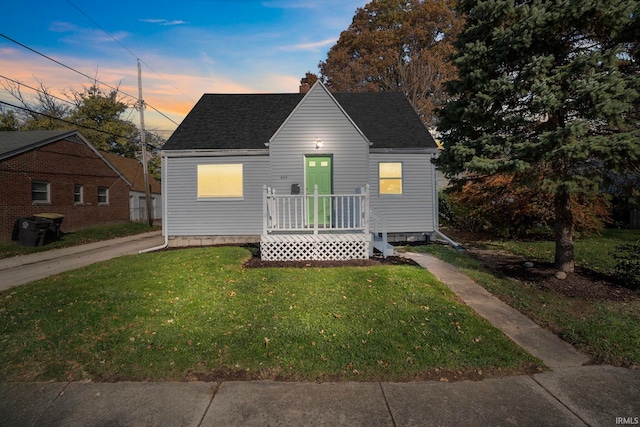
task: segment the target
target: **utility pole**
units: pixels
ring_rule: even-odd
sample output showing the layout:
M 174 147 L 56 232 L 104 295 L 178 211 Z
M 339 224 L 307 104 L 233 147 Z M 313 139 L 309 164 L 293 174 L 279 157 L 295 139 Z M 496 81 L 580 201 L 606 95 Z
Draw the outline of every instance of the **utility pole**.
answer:
M 142 96 L 142 84 L 140 60 L 137 58 L 138 80 L 139 103 L 140 115 L 140 135 L 144 181 L 146 205 L 147 217 L 148 226 L 152 227 L 154 221 L 152 208 L 152 204 L 148 174 L 148 169 L 146 155 L 146 150 L 144 118 L 144 102 Z

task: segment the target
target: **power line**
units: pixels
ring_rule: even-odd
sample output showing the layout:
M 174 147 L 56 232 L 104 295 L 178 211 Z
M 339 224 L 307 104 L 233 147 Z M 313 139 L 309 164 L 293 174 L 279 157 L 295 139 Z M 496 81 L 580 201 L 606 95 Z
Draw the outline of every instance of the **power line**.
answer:
M 137 56 L 125 46 L 111 34 L 107 31 L 94 20 L 71 1 L 67 0 L 68 3 L 95 25 L 111 38 L 117 43 L 124 49 L 128 52 L 135 58 L 137 59 Z
M 88 129 L 105 134 L 119 138 L 123 138 L 127 139 L 131 141 L 136 141 L 129 137 L 105 131 L 88 126 L 80 124 L 44 113 L 32 110 L 28 108 L 19 106 L 0 100 L 0 104 L 27 112 L 33 114 L 37 114 L 46 117 L 50 119 L 55 120 L 78 127 Z
M 9 37 L 4 34 L 0 33 L 0 37 L 2 37 L 28 50 L 53 62 L 76 73 L 85 77 L 92 81 L 96 82 L 131 98 L 135 100 L 138 100 L 137 96 L 132 95 L 125 92 L 118 88 L 105 83 L 98 80 L 94 77 L 91 77 L 86 74 L 71 67 L 44 54 Z M 175 121 L 171 119 L 163 113 L 156 109 L 156 108 L 145 102 L 144 104 L 151 108 L 173 123 L 179 125 Z
M 0 74 L 0 78 L 2 78 L 35 91 L 39 93 L 45 94 L 53 98 L 71 105 L 77 108 L 77 106 L 74 102 L 61 98 L 37 88 L 28 85 L 21 82 L 5 76 Z M 169 117 L 154 107 L 149 105 L 149 107 L 173 123 L 179 126 L 179 124 L 174 121 Z
M 141 62 L 157 75 L 161 78 L 167 83 L 175 89 L 182 95 L 187 99 L 195 104 L 196 101 L 194 100 L 189 96 L 185 94 L 178 88 L 172 83 L 166 79 L 160 74 L 152 67 L 144 61 L 140 59 Z
M 35 88 L 21 82 L 5 76 L 0 74 L 0 78 L 7 80 L 35 91 L 39 93 L 47 94 L 49 96 L 62 102 L 64 102 L 74 106 L 76 106 L 76 104 L 71 101 L 61 98 L 37 88 Z
M 49 115 L 49 114 L 38 112 L 25 107 L 21 107 L 4 101 L 0 100 L 0 104 L 13 108 L 28 112 L 28 113 L 35 114 L 46 117 L 50 119 L 55 120 L 71 125 L 76 128 L 82 128 L 87 129 L 101 133 L 118 138 L 122 138 L 137 144 L 139 140 L 126 136 L 117 134 L 88 126 L 77 123 L 64 119 Z M 159 148 L 150 144 L 146 144 L 147 148 L 150 147 L 154 149 Z
M 95 78 L 88 75 L 69 66 L 46 55 L 9 37 L 4 34 L 0 33 L 0 36 L 30 51 L 51 61 L 65 68 L 83 76 L 87 78 L 92 81 L 94 81 L 111 89 L 118 91 L 123 94 L 129 97 L 137 100 L 137 97 L 129 94 L 121 90 L 106 83 L 100 81 Z
M 148 106 L 162 116 L 173 123 L 177 126 L 179 126 L 179 123 L 176 122 L 166 115 L 152 106 L 148 104 L 147 105 L 145 101 L 144 104 Z
M 141 59 L 121 42 L 87 14 L 76 5 L 70 0 L 66 1 L 77 10 L 90 21 L 100 29 L 131 55 L 142 63 L 146 66 L 152 71 L 175 89 L 182 95 L 190 101 L 195 103 L 195 101 L 185 94 L 163 76 L 157 72 L 154 68 Z

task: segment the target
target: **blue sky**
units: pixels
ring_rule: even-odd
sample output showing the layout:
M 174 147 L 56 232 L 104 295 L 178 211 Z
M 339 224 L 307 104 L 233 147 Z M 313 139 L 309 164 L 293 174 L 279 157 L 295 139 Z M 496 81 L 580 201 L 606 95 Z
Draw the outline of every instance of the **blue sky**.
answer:
M 203 93 L 297 92 L 300 78 L 308 71 L 317 72 L 317 66 L 350 23 L 357 8 L 365 5 L 367 0 L 202 0 L 163 1 L 41 0 L 29 2 L 12 1 L 3 2 L 0 18 L 0 33 L 89 76 L 97 75 L 98 80 L 112 86 L 118 85 L 124 93 L 137 95 L 137 79 L 136 56 L 142 61 L 143 98 L 149 104 L 179 123 Z M 0 75 L 36 87 L 41 83 L 56 95 L 64 98 L 63 91 L 80 90 L 89 84 L 89 80 L 0 36 Z M 176 125 L 148 108 L 144 117 L 148 127 L 160 130 L 172 130 Z M 16 103 L 1 92 L 0 100 Z M 25 88 L 24 93 L 29 96 L 34 92 Z

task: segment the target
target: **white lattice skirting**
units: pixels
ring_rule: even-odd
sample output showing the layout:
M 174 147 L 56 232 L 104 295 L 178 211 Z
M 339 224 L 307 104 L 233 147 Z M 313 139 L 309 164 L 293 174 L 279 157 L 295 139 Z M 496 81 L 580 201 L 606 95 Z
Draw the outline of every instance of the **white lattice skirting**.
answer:
M 367 259 L 369 255 L 369 240 L 365 234 L 339 234 L 331 235 L 327 234 L 313 235 L 261 235 L 261 258 L 266 261 L 342 260 L 359 259 Z

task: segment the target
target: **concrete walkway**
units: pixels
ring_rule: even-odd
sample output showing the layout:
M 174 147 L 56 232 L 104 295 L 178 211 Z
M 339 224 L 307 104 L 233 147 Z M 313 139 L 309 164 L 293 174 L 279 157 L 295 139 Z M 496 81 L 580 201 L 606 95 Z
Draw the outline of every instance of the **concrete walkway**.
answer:
M 589 359 L 570 346 L 498 300 L 450 265 L 428 255 L 404 254 L 430 271 L 459 295 L 462 300 L 523 347 L 544 361 L 552 370 L 541 374 L 449 383 L 431 381 L 406 383 L 282 383 L 266 381 L 237 382 L 131 383 L 52 382 L 48 383 L 0 383 L 0 426 L 249 426 L 420 426 L 443 425 L 594 426 L 638 425 L 640 417 L 640 371 L 608 366 L 581 366 Z M 162 243 L 162 238 L 157 234 L 112 240 L 108 250 L 104 243 L 66 249 L 0 261 L 0 288 L 5 287 L 7 277 L 33 277 L 31 271 L 49 265 L 37 274 L 37 278 L 123 254 L 131 254 Z M 19 285 L 20 280 L 14 279 L 12 286 Z
M 540 359 L 550 368 L 557 368 L 581 366 L 589 361 L 588 357 L 582 354 L 570 345 L 550 332 L 544 329 L 519 312 L 492 295 L 453 266 L 430 255 L 414 253 L 404 253 L 403 256 L 413 260 L 433 274 L 440 281 L 444 283 L 458 295 L 461 300 L 490 322 L 494 326 L 530 353 Z

